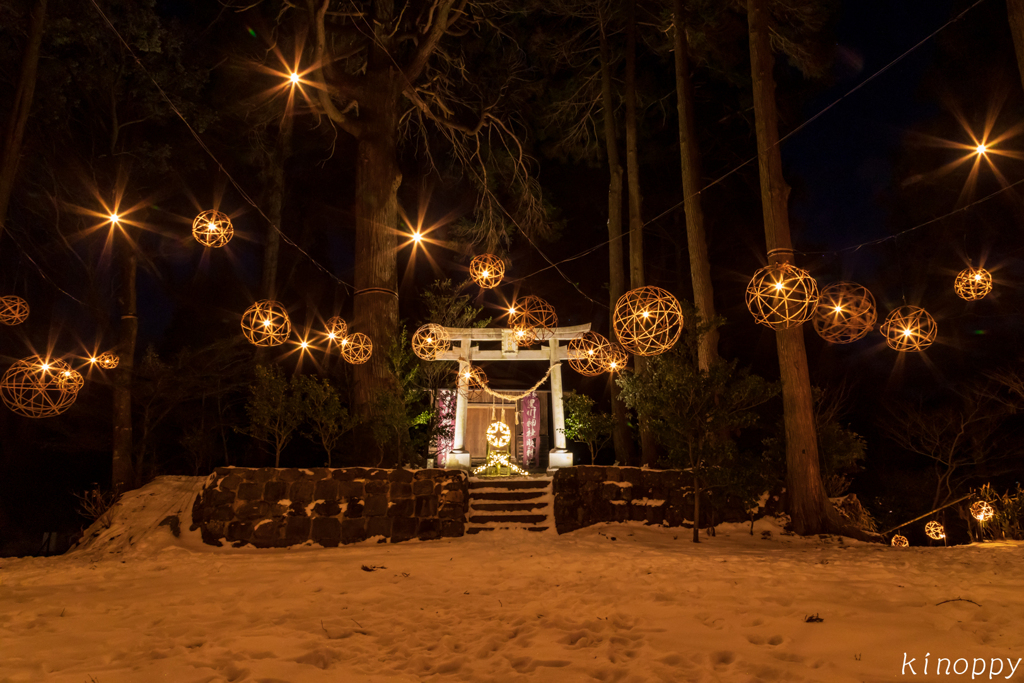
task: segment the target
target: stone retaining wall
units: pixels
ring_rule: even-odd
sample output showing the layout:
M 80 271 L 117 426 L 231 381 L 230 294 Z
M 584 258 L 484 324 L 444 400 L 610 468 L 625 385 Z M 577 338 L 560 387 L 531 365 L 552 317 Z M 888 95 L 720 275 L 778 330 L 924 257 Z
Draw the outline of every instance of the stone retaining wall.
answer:
M 424 540 L 464 535 L 468 505 L 468 479 L 465 473 L 457 470 L 433 469 L 419 470 L 364 468 L 329 468 L 295 469 L 219 467 L 209 478 L 194 504 L 192 529 L 200 528 L 205 544 L 220 545 L 225 541 L 237 547 L 248 544 L 258 547 L 285 547 L 311 542 L 331 547 L 377 537 L 397 542 L 418 538 Z

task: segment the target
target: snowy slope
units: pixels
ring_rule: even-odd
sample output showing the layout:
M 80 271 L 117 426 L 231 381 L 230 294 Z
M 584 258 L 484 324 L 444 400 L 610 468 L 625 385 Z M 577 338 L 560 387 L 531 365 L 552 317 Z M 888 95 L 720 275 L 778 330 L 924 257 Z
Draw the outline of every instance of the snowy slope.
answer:
M 1009 672 L 1004 659 L 1024 657 L 1024 546 L 1016 544 L 898 550 L 874 545 L 784 536 L 768 521 L 759 521 L 752 537 L 745 526 L 720 527 L 718 536 L 695 546 L 682 530 L 606 524 L 563 535 L 508 531 L 440 541 L 266 550 L 208 547 L 188 530 L 188 500 L 181 539 L 153 524 L 174 511 L 196 480 L 181 479 L 154 484 L 149 496 L 126 500 L 148 521 L 108 534 L 105 541 L 63 557 L 0 559 L 0 681 L 113 682 L 128 681 L 518 681 L 853 681 L 932 680 L 936 658 L 1003 659 L 1002 681 Z M 917 677 L 901 674 L 904 652 L 915 661 Z M 921 674 L 926 652 L 930 659 L 929 678 Z M 1011 680 L 1024 680 L 1023 662 Z M 824 621 L 807 624 L 805 617 L 816 614 Z

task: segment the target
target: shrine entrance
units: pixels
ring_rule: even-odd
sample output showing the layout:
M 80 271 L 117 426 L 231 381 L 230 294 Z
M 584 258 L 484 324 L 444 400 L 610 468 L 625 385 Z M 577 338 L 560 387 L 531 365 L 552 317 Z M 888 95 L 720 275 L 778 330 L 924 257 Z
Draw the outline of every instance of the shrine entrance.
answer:
M 573 465 L 572 453 L 566 449 L 562 395 L 561 362 L 568 358 L 568 347 L 561 345 L 560 341 L 568 341 L 590 330 L 588 323 L 583 325 L 554 328 L 544 331 L 545 341 L 540 349 L 520 349 L 513 338 L 511 330 L 488 328 L 445 328 L 452 341 L 452 348 L 437 357 L 437 361 L 459 361 L 459 367 L 452 449 L 445 455 L 445 468 L 471 469 L 485 462 L 488 449 L 486 431 L 494 421 L 492 411 L 500 421 L 500 411 L 504 407 L 506 418 L 505 423 L 513 434 L 508 448 L 514 459 L 524 447 L 521 429 L 515 429 L 520 408 L 520 400 L 530 394 L 546 394 L 535 389 L 521 394 L 491 386 L 482 390 L 471 389 L 463 376 L 470 366 L 483 362 L 527 360 L 548 362 L 547 380 L 550 384 L 550 392 L 543 402 L 544 440 L 536 444 L 537 449 L 553 445 L 548 452 L 548 471 Z M 532 411 L 541 408 L 540 403 L 531 405 Z M 548 403 L 550 407 L 550 421 L 546 420 Z
M 514 462 L 522 464 L 525 447 L 524 438 L 533 438 L 534 443 L 531 451 L 537 455 L 545 453 L 551 442 L 549 431 L 550 391 L 540 390 L 533 392 L 538 396 L 540 409 L 537 433 L 524 436 L 525 422 L 522 401 L 507 401 L 495 398 L 482 391 L 469 392 L 464 447 L 470 453 L 470 465 L 474 468 L 485 463 L 488 446 L 486 438 L 487 429 L 496 420 L 501 421 L 508 425 L 511 431 L 511 442 L 508 448 Z M 542 465 L 544 458 L 537 457 L 538 463 Z

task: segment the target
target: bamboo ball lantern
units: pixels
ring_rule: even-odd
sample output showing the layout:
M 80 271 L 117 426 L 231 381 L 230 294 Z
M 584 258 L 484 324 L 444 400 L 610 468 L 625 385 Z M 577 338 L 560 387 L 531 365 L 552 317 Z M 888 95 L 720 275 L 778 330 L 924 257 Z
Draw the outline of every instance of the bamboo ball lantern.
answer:
M 206 247 L 217 248 L 225 246 L 231 239 L 234 233 L 233 226 L 228 215 L 217 210 L 209 210 L 201 213 L 196 217 L 193 223 L 192 232 L 195 239 Z
M 63 390 L 76 394 L 84 387 L 84 378 L 78 370 L 69 369 L 61 372 L 58 378 L 59 387 Z
M 243 315 L 241 323 L 243 333 L 249 342 L 257 346 L 270 347 L 283 344 L 290 337 L 291 327 L 290 320 L 286 309 L 281 303 L 271 300 L 260 300 L 248 308 Z
M 817 284 L 809 272 L 786 262 L 779 262 L 765 267 L 757 271 L 746 288 L 746 304 L 757 323 L 775 329 L 786 329 L 798 326 L 812 318 L 819 297 Z
M 327 320 L 326 327 L 326 334 L 329 340 L 334 341 L 339 341 L 348 336 L 348 326 L 345 320 L 338 316 L 333 316 Z
M 628 351 L 638 356 L 652 356 L 661 354 L 672 348 L 680 336 L 683 326 L 683 313 L 680 303 L 669 291 L 653 286 L 644 286 L 629 291 L 622 295 L 616 303 L 613 318 L 613 325 L 618 342 Z
M 973 517 L 980 522 L 985 522 L 991 519 L 994 515 L 994 510 L 988 502 L 984 501 L 975 501 L 970 507 L 970 512 Z
M 113 370 L 119 365 L 119 357 L 111 352 L 105 352 L 89 360 L 104 370 Z
M 605 359 L 605 348 L 609 343 L 607 339 L 598 333 L 589 331 L 569 341 L 567 354 L 569 365 L 580 374 L 586 376 L 596 376 L 608 371 Z
M 74 372 L 66 362 L 58 359 L 45 360 L 37 356 L 16 361 L 0 379 L 0 396 L 6 406 L 19 415 L 31 418 L 44 418 L 56 416 L 66 411 L 74 402 L 77 396 L 77 390 L 72 391 L 70 385 L 63 381 L 67 372 Z
M 837 344 L 846 344 L 859 340 L 868 334 L 873 327 L 877 319 L 876 307 L 874 297 L 868 289 L 856 283 L 848 282 L 837 282 L 822 289 L 814 311 L 813 324 L 815 331 L 827 342 Z
M 945 538 L 944 526 L 938 522 L 933 520 L 928 522 L 925 526 L 925 532 L 927 536 L 935 540 L 940 540 Z
M 499 285 L 503 278 L 505 269 L 504 261 L 498 256 L 491 254 L 482 254 L 472 259 L 469 269 L 472 280 L 482 288 L 486 289 L 490 289 Z
M 605 372 L 615 373 L 624 369 L 628 362 L 629 356 L 626 350 L 620 345 L 610 341 L 605 347 L 602 354 L 603 357 L 602 362 Z
M 881 325 L 880 330 L 885 337 L 888 345 L 898 352 L 920 352 L 930 346 L 935 340 L 937 333 L 937 324 L 933 317 L 923 309 L 915 306 L 903 306 L 892 311 Z
M 899 548 L 909 547 L 909 542 L 907 538 L 899 534 L 895 534 L 892 539 L 891 544 L 894 547 L 901 547 Z
M 344 360 L 351 364 L 357 365 L 366 363 L 372 355 L 372 341 L 368 336 L 362 333 L 355 332 L 342 339 L 340 344 L 341 348 L 341 354 Z
M 26 300 L 18 296 L 12 295 L 0 297 L 0 323 L 8 326 L 12 326 L 20 324 L 26 321 L 29 315 L 30 309 Z
M 468 364 L 456 371 L 454 379 L 457 390 L 462 394 L 466 395 L 470 392 L 481 390 L 488 384 L 488 379 L 484 371 L 478 366 Z
M 416 330 L 412 338 L 411 342 L 414 353 L 421 359 L 429 361 L 437 360 L 439 356 L 451 348 L 451 340 L 446 328 L 433 323 L 427 323 Z
M 487 442 L 494 448 L 502 448 L 508 445 L 511 440 L 511 431 L 508 425 L 503 422 L 497 421 L 490 424 L 487 430 L 486 435 Z
M 993 286 L 993 282 L 991 274 L 986 270 L 982 268 L 977 269 L 971 268 L 967 268 L 959 273 L 954 283 L 954 289 L 957 295 L 968 301 L 975 301 L 981 299 L 991 291 Z
M 517 344 L 520 338 L 525 338 L 527 332 L 532 330 L 534 334 L 534 340 L 529 341 L 531 345 L 535 340 L 547 339 L 549 331 L 558 325 L 557 316 L 553 307 L 541 298 L 533 295 L 529 295 L 513 302 L 509 309 L 508 321 L 510 326 L 516 333 Z M 518 334 L 521 329 L 523 335 Z M 530 344 L 519 344 L 521 346 Z
M 513 338 L 518 347 L 523 348 L 528 347 L 536 343 L 538 339 L 536 330 L 532 328 L 513 328 Z

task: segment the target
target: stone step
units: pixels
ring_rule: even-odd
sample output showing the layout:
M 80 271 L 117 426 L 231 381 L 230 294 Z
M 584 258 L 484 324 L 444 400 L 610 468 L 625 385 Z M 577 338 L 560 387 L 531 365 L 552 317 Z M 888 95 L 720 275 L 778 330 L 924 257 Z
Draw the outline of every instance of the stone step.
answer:
M 472 511 L 467 517 L 470 525 L 515 523 L 520 524 L 539 524 L 547 521 L 551 518 L 546 514 L 519 514 L 512 512 L 508 512 L 501 514 L 472 514 Z
M 490 503 L 472 501 L 470 505 L 470 514 L 474 511 L 484 512 L 491 511 L 509 511 L 507 512 L 537 510 L 548 507 L 549 503 L 545 501 L 520 503 L 516 502 Z
M 551 486 L 551 479 L 503 479 L 499 478 L 489 479 L 482 479 L 470 478 L 469 483 L 469 489 L 497 488 L 508 489 L 545 489 Z
M 465 531 L 466 535 L 472 535 L 484 532 L 489 532 L 498 529 L 506 530 L 513 529 L 521 529 L 532 532 L 541 532 L 549 530 L 550 527 L 542 526 L 527 526 L 522 526 L 494 527 L 493 526 L 481 527 L 467 527 Z
M 470 501 L 524 501 L 538 499 L 550 495 L 548 491 L 542 490 L 529 490 L 525 491 L 500 492 L 488 491 L 470 491 Z

